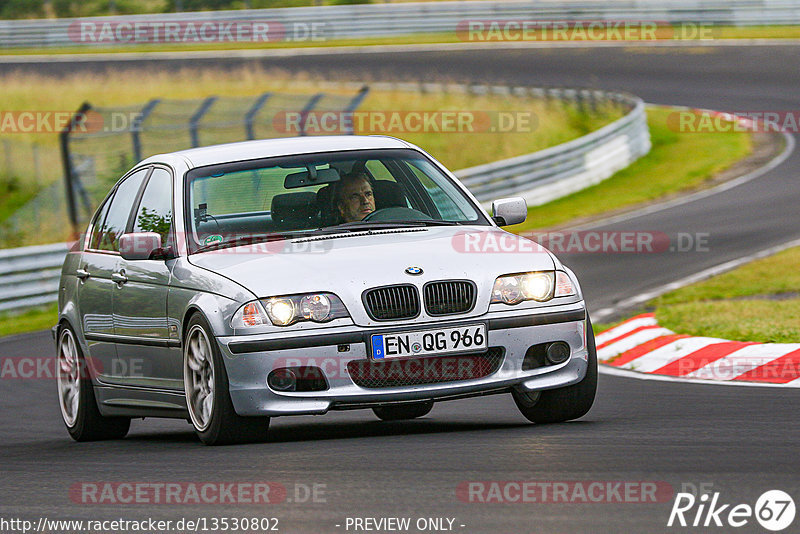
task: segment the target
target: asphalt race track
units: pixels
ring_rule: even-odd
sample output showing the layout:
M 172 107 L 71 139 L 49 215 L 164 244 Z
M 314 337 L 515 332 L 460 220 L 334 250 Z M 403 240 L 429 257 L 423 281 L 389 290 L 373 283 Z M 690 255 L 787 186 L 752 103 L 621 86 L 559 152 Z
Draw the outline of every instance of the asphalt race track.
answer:
M 597 402 L 589 414 L 579 421 L 554 426 L 529 425 L 516 410 L 510 396 L 494 396 L 437 404 L 430 416 L 412 422 L 380 423 L 369 410 L 273 420 L 271 443 L 223 448 L 203 447 L 184 421 L 134 421 L 130 436 L 123 441 L 79 444 L 71 442 L 60 419 L 53 380 L 0 379 L 3 408 L 0 412 L 0 517 L 53 519 L 170 519 L 243 515 L 279 518 L 279 531 L 293 533 L 353 532 L 347 517 L 454 518 L 452 530 L 470 533 L 696 531 L 666 526 L 676 491 L 701 485 L 719 494 L 720 503 L 753 505 L 765 490 L 780 489 L 800 499 L 798 400 L 796 389 L 740 387 L 646 381 L 601 375 Z M 595 87 L 627 90 L 650 102 L 729 110 L 795 111 L 800 101 L 800 50 L 793 46 L 553 49 L 305 56 L 251 60 L 264 66 L 305 71 L 341 79 L 430 80 Z M 561 257 L 579 274 L 591 311 L 615 307 L 618 302 L 721 263 L 800 238 L 800 156 L 796 151 L 782 164 L 758 178 L 724 192 L 653 213 L 598 227 L 602 230 L 654 231 L 708 235 L 708 250 L 654 254 L 579 254 Z M 85 503 L 69 490 L 84 482 L 211 482 L 272 481 L 288 489 L 287 501 L 270 505 L 161 505 Z M 467 503 L 457 488 L 467 481 L 608 482 L 663 482 L 671 490 L 655 503 Z M 18 69 L 58 73 L 115 68 L 173 68 L 188 65 L 173 61 L 108 62 L 0 64 L 0 73 Z M 1 345 L 2 357 L 54 354 L 49 332 L 5 339 Z M 194 60 L 191 67 L 236 66 L 240 60 Z M 306 486 L 325 485 L 315 504 L 304 499 Z M 764 532 L 753 518 L 739 532 Z

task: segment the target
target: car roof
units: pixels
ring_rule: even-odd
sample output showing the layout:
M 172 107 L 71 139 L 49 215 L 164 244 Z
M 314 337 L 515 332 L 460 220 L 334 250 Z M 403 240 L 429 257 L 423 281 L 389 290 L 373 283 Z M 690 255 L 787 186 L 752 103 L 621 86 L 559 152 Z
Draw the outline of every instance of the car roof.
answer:
M 283 138 L 240 142 L 196 148 L 152 156 L 141 163 L 165 162 L 174 157 L 183 158 L 191 168 L 201 167 L 214 164 L 288 155 L 336 151 L 399 148 L 415 148 L 410 144 L 398 139 L 386 136 L 365 136 L 350 135 L 346 136 L 318 136 Z

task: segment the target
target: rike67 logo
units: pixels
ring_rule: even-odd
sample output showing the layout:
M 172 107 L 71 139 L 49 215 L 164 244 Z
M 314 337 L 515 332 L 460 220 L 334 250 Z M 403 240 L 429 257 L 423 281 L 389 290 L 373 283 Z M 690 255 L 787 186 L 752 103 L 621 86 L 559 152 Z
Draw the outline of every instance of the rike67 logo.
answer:
M 668 527 L 676 526 L 685 527 L 726 527 L 739 528 L 751 524 L 754 519 L 761 527 L 775 532 L 784 530 L 794 522 L 796 511 L 795 504 L 791 496 L 780 490 L 769 490 L 762 494 L 756 501 L 754 506 L 744 503 L 736 504 L 724 503 L 720 498 L 719 491 L 712 494 L 705 493 L 697 497 L 691 493 L 677 493 L 667 524 Z

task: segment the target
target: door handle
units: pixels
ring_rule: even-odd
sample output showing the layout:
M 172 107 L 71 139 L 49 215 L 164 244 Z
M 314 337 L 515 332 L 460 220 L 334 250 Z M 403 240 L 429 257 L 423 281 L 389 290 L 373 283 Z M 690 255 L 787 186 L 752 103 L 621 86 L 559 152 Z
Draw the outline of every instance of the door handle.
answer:
M 120 285 L 126 283 L 128 280 L 124 270 L 120 270 L 122 271 L 112 273 L 111 278 L 113 281 Z
M 87 279 L 90 275 L 90 273 L 86 270 L 82 268 L 80 268 L 76 270 L 76 275 L 79 279 L 83 280 Z

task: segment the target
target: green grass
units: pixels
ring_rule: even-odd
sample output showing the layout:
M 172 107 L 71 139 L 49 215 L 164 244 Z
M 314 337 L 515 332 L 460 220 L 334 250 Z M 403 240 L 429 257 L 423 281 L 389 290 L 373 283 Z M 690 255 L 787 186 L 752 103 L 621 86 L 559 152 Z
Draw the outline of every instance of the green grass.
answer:
M 741 341 L 793 343 L 800 342 L 800 275 L 797 267 L 800 263 L 800 248 L 792 248 L 770 257 L 753 262 L 729 272 L 666 294 L 653 300 L 649 305 L 656 308 L 656 317 L 661 325 L 681 334 L 708 336 Z
M 6 176 L 0 175 L 0 222 L 4 221 L 27 202 L 34 197 L 38 190 L 38 188 L 28 180 L 22 180 L 15 176 Z
M 778 295 L 784 293 L 800 292 L 800 271 L 797 267 L 800 263 L 800 248 L 794 248 L 751 263 L 705 281 L 676 290 L 661 296 L 653 301 L 658 306 L 690 302 L 727 299 L 765 295 Z
M 599 216 L 610 212 L 661 199 L 665 196 L 690 190 L 701 186 L 718 172 L 727 168 L 751 153 L 752 141 L 750 134 L 738 132 L 724 133 L 678 133 L 668 127 L 668 118 L 673 111 L 669 108 L 649 108 L 647 112 L 652 144 L 650 153 L 601 183 L 573 194 L 530 209 L 526 223 L 510 227 L 511 231 L 517 232 L 556 227 L 578 219 Z
M 0 337 L 8 335 L 38 331 L 48 329 L 56 324 L 58 311 L 55 303 L 49 306 L 30 309 L 20 313 L 6 313 L 0 314 Z
M 765 299 L 755 300 L 730 300 L 691 302 L 660 307 L 656 310 L 656 317 L 661 325 L 678 333 L 696 336 L 705 336 L 731 340 L 759 342 L 792 343 L 800 342 L 800 299 L 773 301 Z

